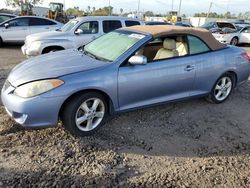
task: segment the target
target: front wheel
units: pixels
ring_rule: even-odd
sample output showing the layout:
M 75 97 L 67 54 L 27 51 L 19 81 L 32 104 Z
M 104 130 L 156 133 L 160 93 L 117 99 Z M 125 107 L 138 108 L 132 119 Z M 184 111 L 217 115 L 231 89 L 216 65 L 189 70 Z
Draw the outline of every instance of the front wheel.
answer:
M 81 95 L 78 95 L 67 102 L 67 103 L 64 107 L 62 115 L 62 121 L 65 128 L 67 130 L 72 134 L 76 135 L 77 136 L 87 136 L 92 134 L 101 127 L 104 123 L 107 117 L 108 113 L 108 107 L 105 99 L 101 94 L 93 92 L 89 92 Z
M 230 44 L 234 46 L 236 46 L 238 43 L 238 39 L 239 38 L 235 37 L 231 40 Z
M 208 98 L 209 101 L 216 103 L 221 103 L 227 100 L 227 99 L 230 95 L 232 91 L 234 84 L 234 77 L 230 74 L 225 74 L 219 78 L 215 84 Z
M 3 42 L 1 36 L 0 39 L 0 48 L 3 44 Z

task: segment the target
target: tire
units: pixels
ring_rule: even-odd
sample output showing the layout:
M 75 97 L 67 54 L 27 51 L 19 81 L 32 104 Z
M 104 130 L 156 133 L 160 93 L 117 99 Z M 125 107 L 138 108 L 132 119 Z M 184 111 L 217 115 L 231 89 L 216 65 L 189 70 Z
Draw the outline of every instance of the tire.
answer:
M 0 47 L 4 46 L 3 45 L 3 42 L 1 36 L 0 38 Z
M 231 40 L 230 45 L 236 46 L 238 43 L 238 39 L 239 38 L 235 37 Z
M 212 91 L 211 92 L 207 98 L 208 101 L 217 104 L 222 103 L 227 100 L 231 93 L 234 87 L 235 83 L 235 76 L 231 74 L 227 73 L 226 73 L 220 77 L 216 82 L 213 87 Z
M 56 49 L 52 49 L 47 52 L 48 53 L 52 53 L 60 50 Z
M 88 136 L 92 134 L 98 130 L 105 122 L 108 116 L 108 106 L 106 101 L 104 97 L 100 94 L 96 92 L 90 92 L 79 95 L 78 95 L 69 100 L 64 107 L 61 118 L 64 126 L 66 130 L 70 132 L 72 134 L 78 136 Z

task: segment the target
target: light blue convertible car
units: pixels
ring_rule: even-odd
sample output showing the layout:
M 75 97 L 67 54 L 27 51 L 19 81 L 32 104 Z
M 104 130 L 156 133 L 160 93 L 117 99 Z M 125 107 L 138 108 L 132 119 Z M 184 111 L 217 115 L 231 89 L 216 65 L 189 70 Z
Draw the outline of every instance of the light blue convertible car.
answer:
M 210 32 L 202 29 L 186 28 L 171 26 L 132 26 L 134 27 L 120 29 L 107 34 L 97 39 L 78 50 L 67 50 L 29 59 L 18 65 L 13 69 L 5 83 L 1 93 L 2 101 L 8 113 L 17 122 L 25 127 L 37 128 L 42 127 L 49 127 L 57 125 L 58 120 L 61 119 L 66 129 L 76 135 L 83 136 L 91 134 L 103 125 L 109 115 L 124 111 L 195 97 L 205 97 L 215 103 L 224 102 L 229 96 L 233 88 L 247 81 L 250 74 L 250 58 L 244 50 L 237 47 L 223 45 L 216 40 Z

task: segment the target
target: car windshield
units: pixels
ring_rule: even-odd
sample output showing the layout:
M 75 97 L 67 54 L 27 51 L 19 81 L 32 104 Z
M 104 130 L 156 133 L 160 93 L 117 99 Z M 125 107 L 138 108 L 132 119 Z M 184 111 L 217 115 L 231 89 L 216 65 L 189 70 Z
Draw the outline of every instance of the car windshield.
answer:
M 72 28 L 79 22 L 76 20 L 72 20 L 70 21 L 61 28 L 60 31 L 64 32 L 68 32 L 72 30 Z
M 212 22 L 207 22 L 209 23 L 206 23 L 200 27 L 204 28 L 211 27 L 216 23 Z
M 85 54 L 97 59 L 112 62 L 115 60 L 125 52 L 139 41 L 145 37 L 145 35 L 131 32 L 118 31 L 114 31 L 100 37 L 85 46 L 84 51 Z
M 50 6 L 50 10 L 52 10 L 54 12 L 58 11 L 59 13 L 61 10 L 61 5 L 56 3 L 51 3 Z
M 238 31 L 239 31 L 243 29 L 243 27 L 241 26 L 236 25 L 237 32 Z

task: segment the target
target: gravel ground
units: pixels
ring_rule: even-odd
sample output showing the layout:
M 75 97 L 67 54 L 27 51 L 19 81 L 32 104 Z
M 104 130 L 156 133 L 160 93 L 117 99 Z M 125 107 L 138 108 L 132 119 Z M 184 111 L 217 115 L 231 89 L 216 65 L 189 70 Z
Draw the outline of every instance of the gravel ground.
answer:
M 67 133 L 60 124 L 56 128 L 37 130 L 25 130 L 13 122 L 4 111 L 3 106 L 0 105 L 0 187 L 12 186 L 17 187 L 78 187 L 82 186 L 87 187 L 200 187 L 250 187 L 250 105 L 250 81 L 235 90 L 228 101 L 222 104 L 216 105 L 208 103 L 202 99 L 176 103 L 126 113 L 116 116 L 93 136 L 81 138 L 74 137 Z M 25 58 L 21 55 L 19 47 L 5 47 L 0 49 L 0 88 L 10 69 Z

